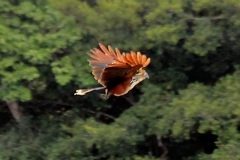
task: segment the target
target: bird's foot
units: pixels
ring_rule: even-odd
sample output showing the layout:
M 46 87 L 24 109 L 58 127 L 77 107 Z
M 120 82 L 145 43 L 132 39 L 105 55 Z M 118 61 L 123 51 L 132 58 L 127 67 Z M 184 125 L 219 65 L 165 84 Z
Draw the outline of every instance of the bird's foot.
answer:
M 109 98 L 110 94 L 100 94 L 100 98 L 104 99 L 102 100 L 107 100 Z

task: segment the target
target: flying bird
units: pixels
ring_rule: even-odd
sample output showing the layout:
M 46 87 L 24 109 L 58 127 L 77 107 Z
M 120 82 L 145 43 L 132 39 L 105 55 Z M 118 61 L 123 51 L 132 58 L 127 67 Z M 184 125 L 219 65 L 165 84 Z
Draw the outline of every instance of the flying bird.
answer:
M 121 96 L 127 93 L 136 85 L 145 79 L 149 77 L 147 73 L 143 68 L 150 64 L 150 58 L 146 58 L 148 57 L 138 52 L 137 53 L 132 51 L 129 53 L 121 53 L 119 49 L 116 48 L 114 52 L 111 46 L 105 47 L 103 44 L 99 43 L 101 50 L 96 48 L 90 50 L 92 53 L 88 55 L 92 58 L 89 63 L 92 68 L 92 73 L 94 77 L 103 87 L 99 87 L 87 89 L 78 89 L 74 95 L 84 95 L 89 92 L 97 90 L 105 89 L 105 94 L 101 94 L 101 98 L 108 99 L 109 95 Z

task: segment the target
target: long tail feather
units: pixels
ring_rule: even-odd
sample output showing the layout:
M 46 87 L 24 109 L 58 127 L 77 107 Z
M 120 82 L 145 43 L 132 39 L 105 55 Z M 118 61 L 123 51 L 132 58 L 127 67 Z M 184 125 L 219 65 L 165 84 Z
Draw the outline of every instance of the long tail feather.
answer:
M 75 91 L 77 92 L 73 94 L 75 95 L 84 95 L 89 92 L 96 90 L 101 90 L 106 88 L 104 87 L 95 87 L 97 88 L 85 89 L 81 89 Z

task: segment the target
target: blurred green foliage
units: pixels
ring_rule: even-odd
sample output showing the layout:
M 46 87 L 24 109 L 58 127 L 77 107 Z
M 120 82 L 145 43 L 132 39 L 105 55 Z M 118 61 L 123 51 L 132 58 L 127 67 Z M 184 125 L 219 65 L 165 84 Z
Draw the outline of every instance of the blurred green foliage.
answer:
M 29 0 L 5 0 L 0 2 L 0 143 L 0 160 L 50 159 L 54 160 L 69 159 L 74 160 L 81 159 L 92 160 L 119 159 L 149 160 L 158 159 L 181 160 L 235 160 L 240 159 L 239 143 L 240 137 L 240 37 L 240 0 L 182 0 L 159 0 L 155 1 L 121 0 L 45 0 L 41 1 Z M 117 47 L 122 51 L 140 51 L 152 59 L 151 63 L 146 69 L 151 78 L 138 85 L 126 95 L 121 97 L 111 97 L 106 102 L 100 99 L 97 92 L 82 96 L 73 96 L 74 91 L 79 88 L 85 88 L 98 85 L 91 74 L 90 68 L 87 61 L 89 49 L 96 47 L 99 42 L 113 47 Z M 18 102 L 24 114 L 24 120 L 21 125 L 15 124 L 5 103 L 10 100 Z

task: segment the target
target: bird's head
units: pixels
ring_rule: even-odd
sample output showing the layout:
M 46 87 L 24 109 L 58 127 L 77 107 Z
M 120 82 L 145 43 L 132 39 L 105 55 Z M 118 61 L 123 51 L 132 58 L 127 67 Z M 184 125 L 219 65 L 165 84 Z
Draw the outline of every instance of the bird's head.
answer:
M 138 77 L 143 79 L 143 81 L 146 77 L 147 78 L 149 79 L 149 75 L 148 74 L 144 69 L 140 68 L 138 72 L 135 76 L 139 76 Z
M 136 85 L 142 81 L 147 78 L 149 78 L 149 76 L 145 70 L 141 68 L 140 68 L 137 73 L 133 76 L 131 82 L 130 83 L 130 87 L 131 89 Z

